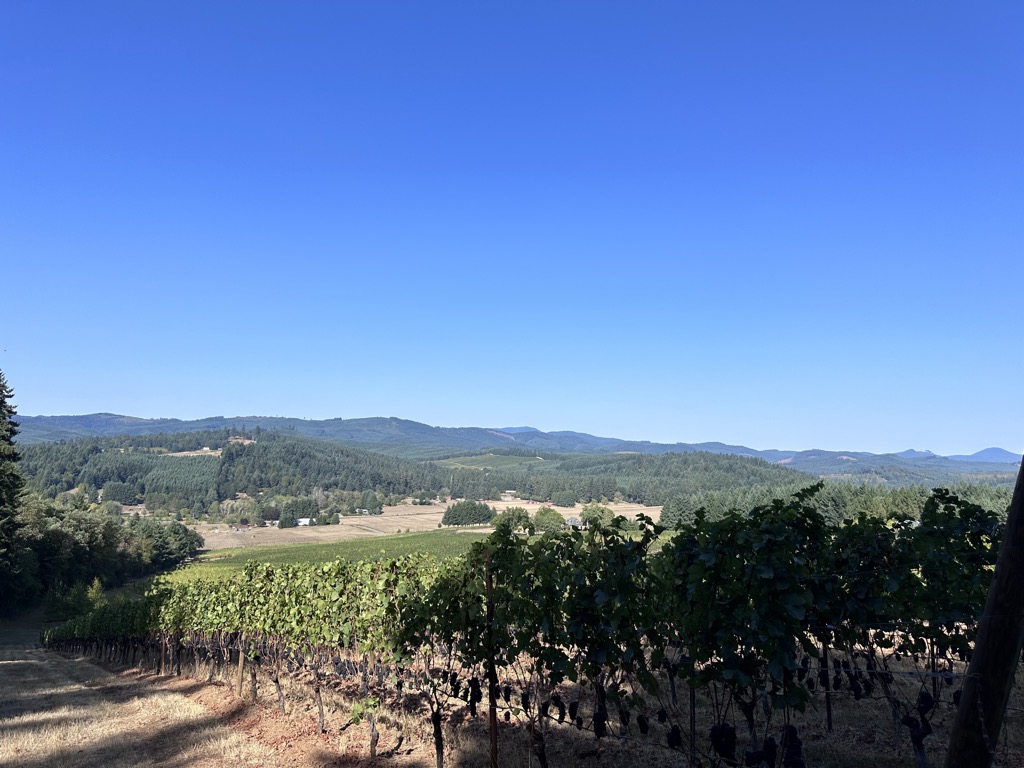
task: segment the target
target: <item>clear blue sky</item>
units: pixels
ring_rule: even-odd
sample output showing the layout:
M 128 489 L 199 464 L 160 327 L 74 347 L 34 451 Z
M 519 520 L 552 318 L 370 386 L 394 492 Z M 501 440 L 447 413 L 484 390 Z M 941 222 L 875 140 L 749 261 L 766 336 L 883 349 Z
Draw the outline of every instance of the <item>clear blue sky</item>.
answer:
M 724 441 L 756 447 L 971 452 L 991 445 L 1024 450 L 1022 324 L 1024 265 L 1024 5 L 1019 2 L 261 2 L 48 2 L 9 0 L 0 7 L 0 255 L 3 303 L 0 361 L 22 415 L 114 412 L 146 417 L 281 415 L 312 418 L 398 416 L 441 426 L 532 426 L 655 441 Z

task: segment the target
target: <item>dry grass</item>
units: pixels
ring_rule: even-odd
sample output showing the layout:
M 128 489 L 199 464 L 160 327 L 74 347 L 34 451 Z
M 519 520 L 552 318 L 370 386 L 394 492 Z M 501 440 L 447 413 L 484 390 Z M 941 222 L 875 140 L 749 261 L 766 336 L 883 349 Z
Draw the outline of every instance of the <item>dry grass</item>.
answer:
M 320 543 L 389 535 L 397 532 L 437 530 L 447 504 L 436 503 L 429 506 L 405 504 L 385 508 L 381 516 L 358 516 L 342 517 L 339 525 L 292 528 L 280 530 L 276 528 L 257 528 L 235 531 L 228 524 L 200 524 L 193 527 L 205 538 L 206 550 L 305 543 Z M 637 504 L 613 503 L 608 505 L 614 513 L 632 519 L 637 514 L 645 514 L 658 521 L 662 507 L 647 507 Z M 499 511 L 514 506 L 524 507 L 533 513 L 541 504 L 516 501 L 487 501 Z M 582 506 L 578 505 L 570 508 L 555 507 L 564 517 L 579 516 Z
M 434 765 L 429 721 L 424 708 L 387 705 L 377 712 L 381 758 L 374 764 L 368 759 L 368 724 L 351 722 L 351 706 L 358 698 L 354 681 L 325 684 L 326 735 L 316 728 L 316 709 L 306 680 L 282 677 L 288 716 L 278 714 L 272 686 L 261 673 L 256 707 L 238 700 L 225 683 L 211 685 L 186 678 L 160 678 L 137 671 L 112 674 L 93 665 L 32 648 L 0 647 L 0 689 L 8 693 L 0 706 L 0 768 L 58 766 L 83 766 L 173 768 L 227 766 L 390 766 L 394 768 L 427 768 Z M 804 743 L 804 755 L 808 768 L 899 768 L 914 765 L 906 729 L 896 729 L 885 701 L 878 697 L 856 701 L 847 692 L 834 693 L 834 730 L 828 734 L 822 699 L 805 713 L 789 713 Z M 611 736 L 598 742 L 588 730 L 550 723 L 544 726 L 551 768 L 634 768 L 641 765 L 662 768 L 687 765 L 688 747 L 682 753 L 665 748 L 666 727 L 655 724 L 653 716 L 651 736 L 641 737 L 633 726 L 626 739 Z M 488 744 L 484 703 L 478 718 L 470 718 L 463 708 L 456 708 L 445 727 L 446 767 L 477 768 L 487 764 Z M 1024 735 L 1021 720 L 1021 687 L 1014 692 L 995 764 L 1001 768 L 1024 767 Z M 512 724 L 501 724 L 498 744 L 503 768 L 532 768 L 537 765 L 526 729 L 512 718 Z M 936 733 L 925 742 L 932 765 L 941 765 L 953 713 L 947 688 L 933 722 Z M 711 765 L 706 733 L 714 718 L 712 701 L 698 694 L 696 711 L 698 743 L 705 765 Z M 688 736 L 688 696 L 684 685 L 672 716 Z M 735 709 L 727 717 L 737 726 L 741 760 L 746 738 Z M 912 698 L 919 683 L 908 678 L 901 686 L 900 698 Z M 785 715 L 777 712 L 766 730 L 778 738 Z M 580 694 L 570 689 L 562 693 L 567 702 Z M 609 723 L 611 733 L 618 732 L 618 723 Z
M 230 719 L 212 717 L 208 710 L 178 693 L 169 692 L 133 679 L 111 674 L 92 665 L 33 648 L 7 646 L 0 649 L 0 689 L 6 693 L 0 705 L 0 766 L 31 768 L 129 768 L 137 766 L 191 766 L 199 768 L 228 765 L 239 766 L 278 766 L 276 758 L 229 728 Z
M 907 729 L 894 723 L 888 703 L 876 689 L 874 696 L 856 700 L 848 690 L 833 691 L 833 730 L 828 730 L 824 696 L 819 692 L 806 712 L 774 712 L 767 724 L 760 706 L 756 715 L 761 736 L 771 735 L 778 740 L 787 719 L 798 728 L 808 768 L 903 768 L 915 764 Z M 640 765 L 656 768 L 686 765 L 689 752 L 689 688 L 680 680 L 678 704 L 649 702 L 650 736 L 640 736 L 634 720 L 624 738 L 612 735 L 599 741 L 590 730 L 589 716 L 593 703 L 592 691 L 568 687 L 559 691 L 566 702 L 581 698 L 587 721 L 581 731 L 571 725 L 545 721 L 547 752 L 551 768 L 581 768 L 598 765 L 607 768 L 633 768 Z M 378 714 L 382 750 L 393 748 L 401 735 L 409 758 L 432 759 L 429 713 L 425 706 L 408 706 L 409 700 L 391 697 Z M 456 701 L 445 726 L 446 765 L 473 768 L 489 764 L 485 698 L 477 718 L 470 717 L 465 706 Z M 358 700 L 353 681 L 324 686 L 324 699 L 328 712 L 329 730 L 340 733 L 338 748 L 347 755 L 366 754 L 367 731 L 347 725 L 351 705 Z M 999 768 L 1024 767 L 1024 732 L 1020 708 L 1024 703 L 1024 675 L 1019 675 L 994 763 Z M 499 744 L 502 768 L 534 768 L 537 764 L 526 727 L 513 716 L 507 725 L 503 719 L 507 706 L 499 704 Z M 930 717 L 936 733 L 925 741 L 931 765 L 942 765 L 955 712 L 950 701 L 954 687 L 939 687 L 939 709 Z M 696 737 L 701 766 L 717 766 L 708 739 L 709 728 L 717 721 L 714 702 L 700 691 L 696 698 Z M 312 717 L 313 709 L 308 686 L 304 680 L 290 679 L 283 682 L 291 711 Z M 898 662 L 904 673 L 894 684 L 893 691 L 902 701 L 913 701 L 921 684 L 912 666 Z M 682 752 L 667 749 L 668 726 L 657 724 L 654 713 L 662 704 L 669 710 L 671 720 L 682 726 L 684 743 Z M 748 741 L 741 715 L 734 706 L 723 716 L 737 727 L 738 757 L 742 760 Z M 618 734 L 620 727 L 613 715 L 608 733 Z M 266 686 L 260 694 L 268 703 L 272 696 Z M 518 678 L 502 679 L 517 689 Z

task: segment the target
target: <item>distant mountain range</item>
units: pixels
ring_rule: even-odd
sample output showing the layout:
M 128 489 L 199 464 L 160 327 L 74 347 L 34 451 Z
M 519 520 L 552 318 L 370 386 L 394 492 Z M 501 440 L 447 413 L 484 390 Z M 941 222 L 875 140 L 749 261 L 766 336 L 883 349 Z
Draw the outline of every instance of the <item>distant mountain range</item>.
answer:
M 971 455 L 954 455 L 946 457 L 952 460 L 958 461 L 1012 463 L 1020 463 L 1021 457 L 1013 453 L 997 447 L 993 447 L 981 450 Z
M 642 453 L 647 454 L 704 452 L 749 456 L 821 476 L 899 485 L 945 483 L 974 476 L 1004 482 L 1013 478 L 1021 457 L 1000 448 L 987 448 L 971 455 L 939 456 L 929 451 L 908 450 L 892 454 L 811 450 L 759 450 L 716 442 L 667 444 L 602 437 L 571 431 L 544 432 L 529 426 L 494 428 L 443 428 L 393 417 L 317 420 L 277 417 L 214 417 L 198 420 L 148 419 L 105 413 L 77 416 L 19 416 L 20 428 L 19 442 L 26 444 L 102 436 L 184 432 L 225 429 L 274 430 L 334 441 L 404 458 L 427 459 L 504 449 L 537 453 Z

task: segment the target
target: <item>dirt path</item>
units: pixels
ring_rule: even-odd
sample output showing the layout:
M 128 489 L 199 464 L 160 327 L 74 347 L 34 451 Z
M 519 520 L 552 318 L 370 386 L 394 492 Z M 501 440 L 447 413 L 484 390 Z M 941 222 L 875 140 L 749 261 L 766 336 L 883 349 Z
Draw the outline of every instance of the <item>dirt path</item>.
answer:
M 225 765 L 250 766 L 279 766 L 275 756 L 249 743 L 229 727 L 242 712 L 213 713 L 186 696 L 187 691 L 169 692 L 139 677 L 111 673 L 89 663 L 68 659 L 28 643 L 24 626 L 0 632 L 0 766 L 26 768 L 104 766 L 108 768 L 192 766 L 203 768 Z
M 360 743 L 319 733 L 315 722 L 301 711 L 291 718 L 269 708 L 240 702 L 224 685 L 211 685 L 184 678 L 161 678 L 134 670 L 108 670 L 82 659 L 71 659 L 37 647 L 38 631 L 32 622 L 0 623 L 0 768 L 200 768 L 241 767 L 292 768 L 368 765 Z M 427 765 L 417 756 L 400 755 L 388 764 L 411 768 Z

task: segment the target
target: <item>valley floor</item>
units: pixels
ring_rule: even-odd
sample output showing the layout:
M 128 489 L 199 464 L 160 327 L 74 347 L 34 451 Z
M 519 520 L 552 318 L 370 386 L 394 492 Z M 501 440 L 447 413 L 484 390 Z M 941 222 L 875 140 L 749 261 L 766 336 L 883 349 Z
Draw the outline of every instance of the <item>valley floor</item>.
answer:
M 276 528 L 260 528 L 242 529 L 225 523 L 192 525 L 203 537 L 208 551 L 240 547 L 340 541 L 393 534 L 397 532 L 437 530 L 447 505 L 439 503 L 425 506 L 406 504 L 384 508 L 383 514 L 378 516 L 342 516 L 338 525 L 301 527 L 280 530 Z M 662 507 L 646 507 L 640 504 L 612 503 L 608 505 L 615 514 L 633 519 L 636 514 L 645 514 L 658 521 Z M 532 514 L 541 504 L 517 501 L 487 501 L 499 511 L 514 506 L 524 507 Z M 579 516 L 582 506 L 568 508 L 555 507 L 564 517 Z

